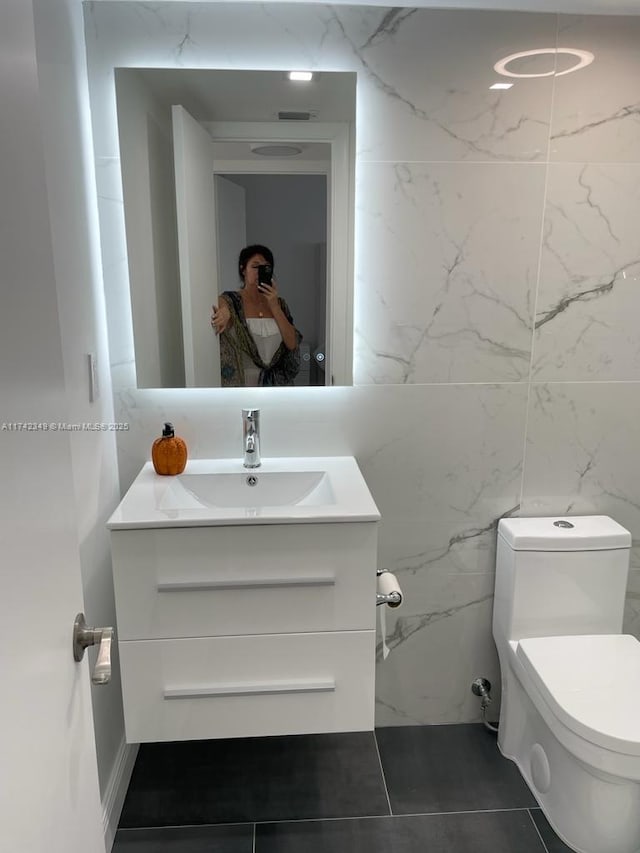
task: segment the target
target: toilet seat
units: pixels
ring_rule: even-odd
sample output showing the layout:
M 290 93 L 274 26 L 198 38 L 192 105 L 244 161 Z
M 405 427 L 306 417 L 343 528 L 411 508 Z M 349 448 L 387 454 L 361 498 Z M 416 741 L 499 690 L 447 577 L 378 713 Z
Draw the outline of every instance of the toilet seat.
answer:
M 630 635 L 580 635 L 570 636 L 525 638 L 518 642 L 515 651 L 516 658 L 558 720 L 578 736 L 595 745 L 629 756 L 640 756 L 640 642 Z

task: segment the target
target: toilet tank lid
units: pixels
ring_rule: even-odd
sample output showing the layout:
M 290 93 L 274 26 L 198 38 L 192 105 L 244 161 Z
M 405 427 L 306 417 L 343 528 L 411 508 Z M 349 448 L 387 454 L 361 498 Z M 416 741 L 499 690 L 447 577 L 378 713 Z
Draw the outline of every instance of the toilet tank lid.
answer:
M 504 518 L 499 520 L 498 533 L 513 550 L 538 551 L 568 551 L 626 549 L 631 547 L 631 533 L 608 516 L 558 516 L 534 518 Z

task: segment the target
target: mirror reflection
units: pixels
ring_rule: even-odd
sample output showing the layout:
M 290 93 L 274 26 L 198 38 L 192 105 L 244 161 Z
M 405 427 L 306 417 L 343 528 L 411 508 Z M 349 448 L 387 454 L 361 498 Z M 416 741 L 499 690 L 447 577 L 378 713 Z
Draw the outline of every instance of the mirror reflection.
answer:
M 353 133 L 355 114 L 355 73 L 320 72 L 309 82 L 292 82 L 284 72 L 117 68 L 115 76 L 129 277 L 138 388 L 347 384 L 351 380 L 344 367 L 352 343 L 345 332 L 344 304 L 351 285 L 349 266 L 353 179 Z M 259 267 L 271 267 L 270 280 L 258 281 Z
M 279 295 L 275 277 L 273 253 L 265 246 L 253 244 L 242 249 L 237 263 L 241 284 L 238 290 L 222 292 L 217 305 L 213 306 L 211 324 L 220 341 L 220 371 L 222 385 L 236 387 L 293 385 L 300 373 L 300 345 L 303 337 L 294 324 L 293 318 L 285 300 Z

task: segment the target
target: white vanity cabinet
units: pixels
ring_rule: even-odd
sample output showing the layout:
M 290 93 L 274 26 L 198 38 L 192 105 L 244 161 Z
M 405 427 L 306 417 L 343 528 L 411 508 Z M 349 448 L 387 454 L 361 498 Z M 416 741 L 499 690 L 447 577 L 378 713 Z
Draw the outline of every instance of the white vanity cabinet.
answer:
M 173 501 L 180 483 L 144 470 L 110 521 L 119 654 L 127 742 L 148 742 L 363 730 L 373 729 L 375 652 L 377 533 L 379 513 L 372 502 L 344 519 L 337 511 L 340 483 L 332 483 L 333 505 L 289 509 L 290 518 L 266 508 L 243 518 L 244 509 L 226 510 L 230 523 L 219 509 L 166 509 L 169 492 Z M 151 509 L 141 511 L 144 494 Z
M 120 530 L 111 531 L 119 649 L 127 742 L 136 742 L 361 730 L 373 729 L 374 693 L 377 523 L 370 523 L 317 524 Z

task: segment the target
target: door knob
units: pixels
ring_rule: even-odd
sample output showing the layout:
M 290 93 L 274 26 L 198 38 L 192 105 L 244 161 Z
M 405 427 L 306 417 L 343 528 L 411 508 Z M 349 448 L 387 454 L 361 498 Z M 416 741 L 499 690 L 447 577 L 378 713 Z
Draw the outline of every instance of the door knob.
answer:
M 113 627 L 97 628 L 87 627 L 84 613 L 78 613 L 74 622 L 73 635 L 73 652 L 74 660 L 78 662 L 82 660 L 86 648 L 93 645 L 99 645 L 98 655 L 91 679 L 93 684 L 105 684 L 109 682 L 111 677 L 111 645 L 114 635 Z

